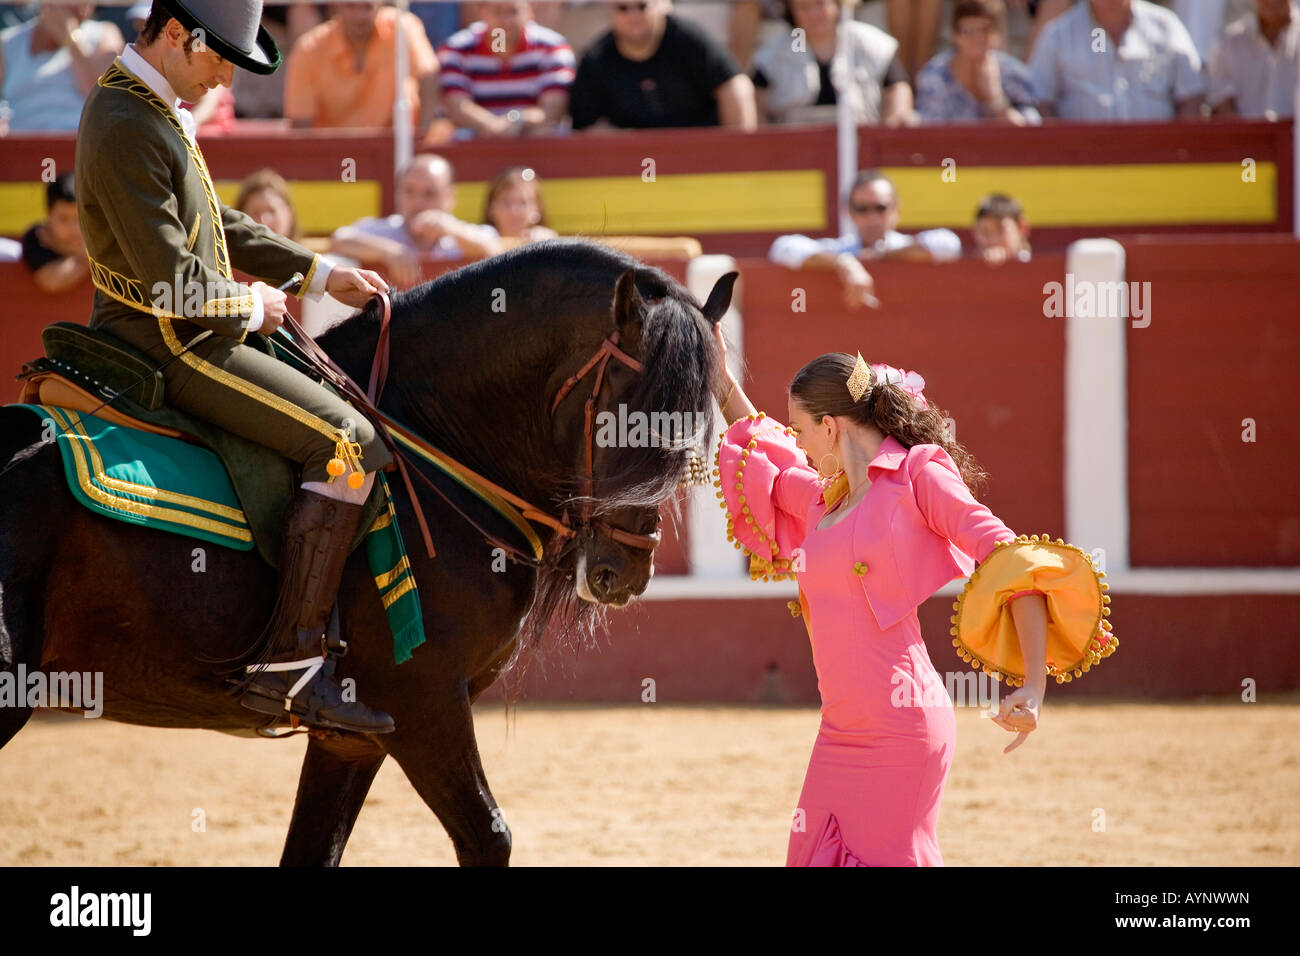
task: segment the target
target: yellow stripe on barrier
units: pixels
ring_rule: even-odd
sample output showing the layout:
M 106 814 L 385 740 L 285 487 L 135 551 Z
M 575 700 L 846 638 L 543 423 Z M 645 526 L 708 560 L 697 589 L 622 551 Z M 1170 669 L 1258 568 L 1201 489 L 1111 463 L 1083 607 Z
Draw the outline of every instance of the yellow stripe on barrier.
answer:
M 942 168 L 886 168 L 903 198 L 901 226 L 931 225 L 968 229 L 980 198 L 990 192 L 1007 192 L 1021 201 L 1032 224 L 1047 227 L 1163 226 L 1189 224 L 1274 224 L 1277 219 L 1278 168 L 1271 162 L 1258 162 L 1252 182 L 1244 182 L 1240 162 L 1103 165 L 957 166 L 954 181 L 944 182 Z M 660 175 L 646 183 L 637 169 L 626 176 L 545 179 L 543 188 L 551 226 L 564 234 L 691 234 L 729 232 L 822 232 L 835 227 L 824 219 L 825 177 L 819 169 Z M 339 226 L 381 212 L 382 194 L 378 181 L 298 180 L 291 185 L 304 235 L 327 235 Z M 44 183 L 2 182 L 0 186 L 0 234 L 18 236 L 44 215 Z M 459 183 L 456 215 L 470 222 L 482 221 L 486 182 Z M 217 184 L 222 201 L 232 203 L 239 184 L 226 180 Z
M 1217 163 L 1149 164 L 1081 166 L 956 166 L 954 182 L 943 182 L 941 168 L 887 168 L 883 171 L 894 180 L 902 201 L 900 226 L 907 228 L 916 224 L 971 228 L 980 198 L 992 192 L 1005 192 L 1019 200 L 1031 225 L 1047 227 L 1125 226 L 1234 223 L 1273 224 L 1277 218 L 1277 167 L 1269 161 L 1256 164 L 1254 182 L 1243 182 L 1240 162 Z

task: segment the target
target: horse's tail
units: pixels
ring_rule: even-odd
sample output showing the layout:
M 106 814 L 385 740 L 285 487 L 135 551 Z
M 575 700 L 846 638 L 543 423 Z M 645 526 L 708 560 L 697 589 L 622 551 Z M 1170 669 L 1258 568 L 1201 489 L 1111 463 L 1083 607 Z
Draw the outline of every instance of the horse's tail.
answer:
M 0 670 L 37 653 L 43 636 L 38 632 L 40 588 L 59 534 L 54 526 L 58 515 L 69 512 L 53 497 L 62 489 L 65 495 L 61 458 L 55 442 L 48 440 L 47 422 L 23 408 L 0 405 Z

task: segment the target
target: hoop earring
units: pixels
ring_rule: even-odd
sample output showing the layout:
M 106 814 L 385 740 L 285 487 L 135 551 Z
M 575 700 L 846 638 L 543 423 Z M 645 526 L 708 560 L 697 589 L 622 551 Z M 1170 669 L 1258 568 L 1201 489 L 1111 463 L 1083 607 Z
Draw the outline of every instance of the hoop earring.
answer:
M 842 471 L 842 467 L 839 462 L 838 457 L 832 452 L 828 452 L 822 456 L 818 463 L 818 472 L 823 477 L 833 477 L 837 474 Z M 836 463 L 836 468 L 834 472 L 827 473 L 821 466 L 821 462 L 824 461 L 825 457 L 832 457 Z

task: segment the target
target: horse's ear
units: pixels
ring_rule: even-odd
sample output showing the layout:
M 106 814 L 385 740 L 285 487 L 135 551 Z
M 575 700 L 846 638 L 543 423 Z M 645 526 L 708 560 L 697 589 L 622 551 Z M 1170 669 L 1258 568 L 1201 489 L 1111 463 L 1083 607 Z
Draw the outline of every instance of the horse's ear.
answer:
M 640 328 L 645 309 L 644 302 L 636 286 L 636 270 L 630 267 L 619 277 L 616 287 L 614 301 L 614 320 L 622 341 L 629 344 L 634 339 L 639 340 Z
M 716 325 L 721 319 L 728 309 L 732 298 L 734 285 L 740 274 L 736 270 L 723 275 L 715 284 L 701 310 L 703 315 L 712 323 Z

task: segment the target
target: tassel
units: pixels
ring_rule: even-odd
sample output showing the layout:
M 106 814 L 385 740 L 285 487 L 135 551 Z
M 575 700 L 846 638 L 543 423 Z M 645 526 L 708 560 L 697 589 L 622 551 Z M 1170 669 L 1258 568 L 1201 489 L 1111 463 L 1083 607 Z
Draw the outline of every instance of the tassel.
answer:
M 364 469 L 361 463 L 362 450 L 359 443 L 349 441 L 347 432 L 340 428 L 336 442 L 336 455 L 327 463 L 328 481 L 332 483 L 335 478 L 342 476 L 351 465 L 351 472 L 347 478 L 348 488 L 360 489 L 365 481 Z

